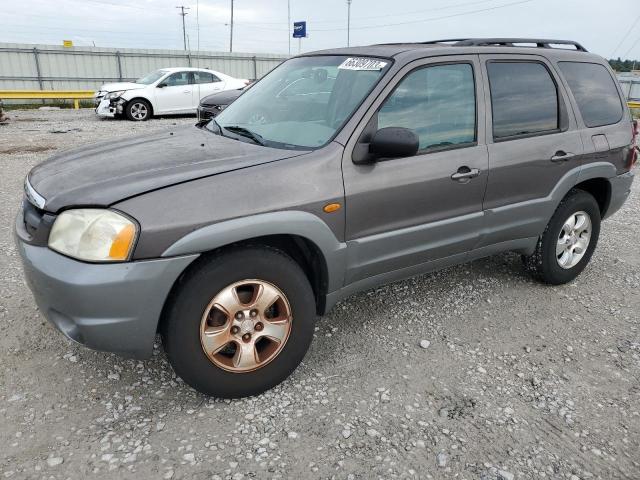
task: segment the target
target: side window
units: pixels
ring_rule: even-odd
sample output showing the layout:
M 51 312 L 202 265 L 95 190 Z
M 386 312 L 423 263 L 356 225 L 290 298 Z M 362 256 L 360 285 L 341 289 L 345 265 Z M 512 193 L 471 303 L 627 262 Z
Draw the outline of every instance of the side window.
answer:
M 564 75 L 576 101 L 586 127 L 595 127 L 617 123 L 621 120 L 623 111 L 618 91 L 614 81 L 608 70 L 604 66 L 593 63 L 569 62 L 559 62 L 560 69 Z
M 378 128 L 391 127 L 403 127 L 413 130 L 419 136 L 419 150 L 470 143 L 475 141 L 476 123 L 476 105 L 474 76 L 472 66 L 465 63 L 432 66 L 413 71 L 404 78 L 384 103 L 378 113 Z
M 636 101 L 640 100 L 640 82 L 635 82 L 631 84 L 630 92 L 628 97 L 630 100 L 634 100 Z
M 559 108 L 557 87 L 548 70 L 543 64 L 535 62 L 514 62 L 488 61 L 487 66 L 491 97 L 494 139 L 500 139 L 517 135 L 551 132 L 559 129 Z
M 172 74 L 168 77 L 162 82 L 168 86 L 185 86 L 190 84 L 190 80 L 191 72 L 188 72 L 177 72 Z
M 193 72 L 194 76 L 194 83 L 198 84 L 213 83 L 221 81 L 218 77 L 208 72 L 199 72 L 195 71 L 197 72 Z

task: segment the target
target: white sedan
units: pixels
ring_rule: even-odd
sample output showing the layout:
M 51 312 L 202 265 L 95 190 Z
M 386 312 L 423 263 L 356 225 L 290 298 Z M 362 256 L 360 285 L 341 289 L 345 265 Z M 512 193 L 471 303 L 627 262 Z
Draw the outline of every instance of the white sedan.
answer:
M 206 69 L 182 67 L 184 68 L 166 68 L 155 71 L 133 82 L 103 84 L 95 95 L 96 113 L 102 117 L 111 117 L 125 115 L 130 121 L 144 121 L 155 115 L 189 114 L 195 112 L 202 98 L 217 92 L 242 88 L 249 84 L 248 80 L 234 78 L 219 72 Z

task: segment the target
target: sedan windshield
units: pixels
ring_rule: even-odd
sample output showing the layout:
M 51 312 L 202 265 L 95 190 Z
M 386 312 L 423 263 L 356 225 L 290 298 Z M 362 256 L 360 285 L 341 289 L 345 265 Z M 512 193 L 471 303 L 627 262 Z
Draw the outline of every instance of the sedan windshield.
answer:
M 391 61 L 371 58 L 336 56 L 312 56 L 291 59 L 285 62 L 248 90 L 216 117 L 217 125 L 212 122 L 206 128 L 224 134 L 228 131 L 267 146 L 296 149 L 311 149 L 321 147 L 330 141 L 343 124 L 352 114 L 390 66 Z
M 158 70 L 147 74 L 147 75 L 136 80 L 135 83 L 149 85 L 153 83 L 158 80 L 168 72 L 165 70 Z

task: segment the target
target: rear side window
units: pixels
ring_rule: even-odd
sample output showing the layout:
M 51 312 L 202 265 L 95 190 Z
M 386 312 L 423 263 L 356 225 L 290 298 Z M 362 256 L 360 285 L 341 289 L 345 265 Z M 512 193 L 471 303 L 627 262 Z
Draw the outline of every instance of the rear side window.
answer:
M 195 83 L 198 84 L 211 83 L 218 82 L 221 80 L 212 74 L 207 72 L 194 72 Z
M 393 93 L 388 97 L 378 113 L 378 128 L 391 127 L 403 127 L 411 129 L 418 135 L 420 151 L 432 148 L 445 148 L 469 144 L 475 141 L 476 112 L 475 86 L 472 65 L 464 63 L 433 66 L 422 68 L 409 73 L 399 84 Z
M 592 63 L 572 62 L 559 62 L 559 66 L 567 81 L 574 96 L 586 127 L 595 127 L 617 123 L 621 120 L 623 111 L 618 91 L 612 77 L 609 72 L 604 66 Z
M 557 87 L 546 67 L 542 63 L 532 62 L 504 62 L 492 61 L 487 64 L 490 86 L 492 109 L 494 139 L 502 139 L 519 135 L 526 135 L 548 133 L 559 129 L 559 112 Z

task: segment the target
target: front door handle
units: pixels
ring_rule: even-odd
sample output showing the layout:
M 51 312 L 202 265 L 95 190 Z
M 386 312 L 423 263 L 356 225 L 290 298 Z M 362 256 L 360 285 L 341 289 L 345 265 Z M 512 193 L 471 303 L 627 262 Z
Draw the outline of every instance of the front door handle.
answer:
M 451 175 L 451 179 L 462 183 L 466 183 L 471 179 L 476 177 L 480 175 L 480 170 L 476 168 L 470 168 L 466 166 L 458 168 L 457 172 Z
M 570 159 L 576 155 L 572 153 L 564 151 L 565 150 L 559 150 L 549 159 L 553 162 L 561 162 L 566 161 Z

